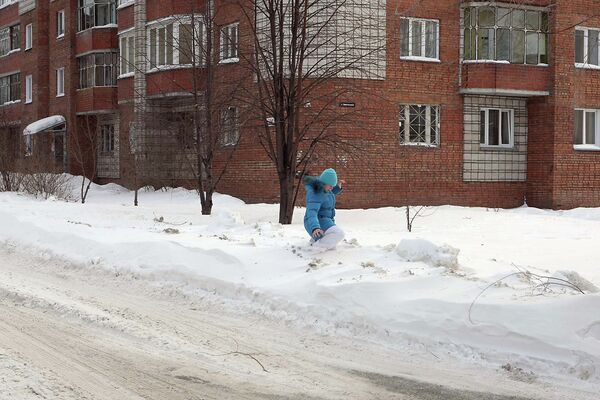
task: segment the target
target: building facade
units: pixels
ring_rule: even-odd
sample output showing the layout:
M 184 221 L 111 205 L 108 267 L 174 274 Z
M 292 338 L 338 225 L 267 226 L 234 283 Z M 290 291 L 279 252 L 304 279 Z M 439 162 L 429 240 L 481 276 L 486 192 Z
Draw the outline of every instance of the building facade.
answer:
M 600 21 L 595 0 L 535 0 L 476 2 L 448 0 L 373 0 L 345 9 L 346 18 L 335 20 L 334 31 L 359 21 L 371 20 L 375 28 L 348 30 L 383 46 L 364 59 L 366 73 L 345 73 L 330 84 L 354 88 L 338 100 L 340 114 L 350 106 L 358 112 L 332 128 L 357 145 L 361 155 L 350 157 L 332 150 L 321 151 L 315 170 L 333 166 L 346 181 L 348 189 L 340 199 L 341 207 L 368 207 L 411 204 L 450 204 L 509 208 L 525 204 L 547 208 L 600 207 Z M 0 137 L 11 168 L 52 170 L 92 176 L 99 182 L 117 182 L 130 187 L 143 184 L 193 185 L 195 171 L 194 146 L 189 127 L 195 110 L 195 95 L 205 89 L 202 75 L 189 72 L 207 67 L 200 47 L 207 45 L 202 32 L 208 29 L 199 16 L 206 8 L 204 2 L 143 0 L 80 0 L 22 1 L 0 0 Z M 217 189 L 249 201 L 277 201 L 278 182 L 275 170 L 246 122 L 258 116 L 242 117 L 245 107 L 231 96 L 219 105 L 223 153 L 217 161 L 227 158 L 228 168 Z M 246 80 L 243 56 L 252 52 L 253 42 L 244 31 L 250 29 L 235 1 L 216 2 L 211 41 L 215 47 L 213 73 L 223 81 Z

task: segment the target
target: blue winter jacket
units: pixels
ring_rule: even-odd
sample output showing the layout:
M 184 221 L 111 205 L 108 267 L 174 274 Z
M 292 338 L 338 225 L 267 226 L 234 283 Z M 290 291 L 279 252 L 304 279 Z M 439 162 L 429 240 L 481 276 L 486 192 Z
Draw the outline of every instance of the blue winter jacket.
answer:
M 337 185 L 329 192 L 324 191 L 324 184 L 316 177 L 312 177 L 306 176 L 304 181 L 306 192 L 306 212 L 304 218 L 304 225 L 307 232 L 312 236 L 312 232 L 318 228 L 324 231 L 335 225 L 335 214 L 336 196 L 344 190 Z

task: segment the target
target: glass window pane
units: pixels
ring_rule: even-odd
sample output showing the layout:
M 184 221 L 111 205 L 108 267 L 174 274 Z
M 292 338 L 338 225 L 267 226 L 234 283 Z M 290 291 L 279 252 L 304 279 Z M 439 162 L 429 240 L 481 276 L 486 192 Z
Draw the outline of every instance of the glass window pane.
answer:
M 548 13 L 544 12 L 542 12 L 541 15 L 541 30 L 544 32 L 548 32 L 549 26 L 549 22 Z
M 409 56 L 409 19 L 403 18 L 400 22 L 400 56 Z
M 464 59 L 469 60 L 475 59 L 474 55 L 472 51 L 471 36 L 471 29 L 467 27 L 464 31 Z
M 583 129 L 584 125 L 583 121 L 584 115 L 584 111 L 582 110 L 576 110 L 575 113 L 575 123 L 574 140 L 574 144 L 583 144 Z
M 586 112 L 585 133 L 585 144 L 596 144 L 595 136 L 596 130 L 596 112 Z
M 598 65 L 598 52 L 599 30 L 588 30 L 588 44 L 587 63 L 594 65 Z
M 473 10 L 469 7 L 466 7 L 464 10 L 464 26 L 466 27 L 470 27 L 472 26 L 471 17 L 471 10 Z
M 488 145 L 499 145 L 499 120 L 500 114 L 499 110 L 489 110 L 488 133 Z
M 539 47 L 540 59 L 540 63 L 544 64 L 548 64 L 548 34 L 544 33 L 540 33 L 539 36 Z
M 96 66 L 95 69 L 95 86 L 105 86 L 104 73 L 104 67 L 100 66 Z
M 525 46 L 525 35 L 523 31 L 512 30 L 511 51 L 511 62 L 513 63 L 524 64 Z
M 503 28 L 497 28 L 497 40 L 496 55 L 496 59 L 499 60 L 510 61 L 510 30 Z
M 134 44 L 134 38 L 133 36 L 128 38 L 128 42 L 127 51 L 128 49 L 127 64 L 126 71 L 129 72 L 133 72 L 134 70 L 135 61 Z
M 575 35 L 575 62 L 580 63 L 584 63 L 584 31 L 582 30 L 576 30 Z
M 502 128 L 501 134 L 501 138 L 503 146 L 504 145 L 509 145 L 510 143 L 510 133 L 512 129 L 511 124 L 510 112 L 508 111 L 503 111 L 502 113 L 501 130 Z
M 426 106 L 415 106 L 411 105 L 409 119 L 410 117 L 410 129 L 409 138 L 410 142 L 425 142 L 426 140 L 425 136 L 426 128 Z
M 422 56 L 421 50 L 422 42 L 422 23 L 419 21 L 412 21 L 412 56 Z
M 481 109 L 480 114 L 480 143 L 485 145 L 486 141 L 485 137 L 486 125 L 486 111 Z
M 526 51 L 526 60 L 527 64 L 538 64 L 538 41 L 539 43 L 538 33 L 534 32 L 527 32 L 526 38 L 527 40 Z
M 513 9 L 512 14 L 512 27 L 515 28 L 524 28 L 525 26 L 525 11 L 523 10 Z
M 436 144 L 438 143 L 437 139 L 438 133 L 437 135 L 438 129 L 438 107 L 436 106 L 431 106 L 430 109 L 431 120 L 430 123 L 430 143 L 428 144 Z
M 166 42 L 165 33 L 165 28 L 164 27 L 158 29 L 158 65 L 164 65 L 165 63 L 165 46 Z
M 151 66 L 154 67 L 157 65 L 156 51 L 157 41 L 156 33 L 156 29 L 151 29 L 150 32 L 150 58 Z
M 481 27 L 478 31 L 478 59 L 483 60 L 493 60 L 495 55 L 494 56 L 495 44 L 495 29 L 481 29 Z
M 173 63 L 173 26 L 174 25 L 170 24 L 166 26 L 166 64 L 168 65 L 172 65 Z
M 497 9 L 497 26 L 502 27 L 510 27 L 510 11 L 512 11 L 508 8 L 504 8 L 500 7 L 498 8 Z
M 427 21 L 425 25 L 426 27 L 426 52 L 425 56 L 429 58 L 437 58 L 437 23 L 432 21 Z
M 493 27 L 495 24 L 495 8 L 493 7 L 480 7 L 479 10 L 479 27 Z
M 540 26 L 540 13 L 537 11 L 527 11 L 526 16 L 526 29 L 535 30 L 539 30 Z
M 181 24 L 179 27 L 179 64 L 192 64 L 192 59 L 193 39 L 192 24 Z

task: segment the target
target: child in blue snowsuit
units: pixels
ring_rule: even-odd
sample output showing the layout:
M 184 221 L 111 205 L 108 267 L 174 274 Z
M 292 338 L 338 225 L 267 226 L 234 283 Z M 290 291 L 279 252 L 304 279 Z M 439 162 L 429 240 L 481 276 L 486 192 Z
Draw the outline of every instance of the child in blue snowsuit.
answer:
M 323 171 L 319 177 L 305 176 L 304 181 L 306 192 L 306 212 L 304 218 L 304 225 L 306 230 L 311 237 L 311 244 L 315 247 L 327 250 L 335 248 L 338 243 L 344 239 L 344 233 L 335 223 L 335 214 L 336 196 L 343 191 L 341 184 L 345 183 L 342 180 L 338 184 L 337 174 L 334 169 L 329 168 Z

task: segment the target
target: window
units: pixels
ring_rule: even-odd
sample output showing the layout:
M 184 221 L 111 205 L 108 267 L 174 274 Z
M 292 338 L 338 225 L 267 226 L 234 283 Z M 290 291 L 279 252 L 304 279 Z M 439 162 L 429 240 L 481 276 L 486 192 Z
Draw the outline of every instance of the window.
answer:
M 577 28 L 575 31 L 575 65 L 582 68 L 589 67 L 596 67 L 600 68 L 599 52 L 600 34 L 600 29 Z
M 149 29 L 150 43 L 150 62 L 151 68 L 167 65 L 173 65 L 174 44 L 173 41 L 173 23 L 168 23 L 170 24 L 156 26 Z
M 513 115 L 514 111 L 511 109 L 499 109 L 489 108 L 489 109 L 480 109 L 480 144 L 483 146 L 508 147 L 513 147 L 514 139 L 513 135 L 514 129 Z
M 101 142 L 100 147 L 101 153 L 112 153 L 115 149 L 115 126 L 112 124 L 100 124 L 100 132 Z
M 492 60 L 510 63 L 535 65 L 548 63 L 548 13 L 544 11 L 527 9 L 490 6 L 479 6 L 477 7 L 465 7 L 463 12 L 464 38 L 464 60 Z
M 574 144 L 576 148 L 584 146 L 594 146 L 600 148 L 600 110 L 588 109 L 575 109 L 575 121 Z
M 32 24 L 28 24 L 27 26 L 26 24 L 26 31 L 25 46 L 25 50 L 31 49 L 32 48 L 33 34 L 33 26 Z
M 33 135 L 29 134 L 28 135 L 24 135 L 25 147 L 25 156 L 31 156 L 33 152 Z
M 115 86 L 117 77 L 117 59 L 118 57 L 116 52 L 101 52 L 97 53 L 91 53 L 77 58 L 78 62 L 79 76 L 79 88 L 81 89 L 93 87 L 110 86 Z
M 135 39 L 134 35 L 129 35 L 125 36 L 120 36 L 120 73 L 123 74 L 133 73 L 135 70 Z
M 64 96 L 65 92 L 64 91 L 64 67 L 62 68 L 57 69 L 56 75 L 57 97 Z
M 191 22 L 191 18 L 183 16 L 172 22 L 154 23 L 148 30 L 149 56 L 150 68 L 158 68 L 171 65 L 202 65 L 204 62 L 201 48 L 204 44 L 206 40 L 204 26 L 200 20 L 197 24 L 194 30 Z
M 399 117 L 399 139 L 401 144 L 408 144 L 431 146 L 437 146 L 439 143 L 439 106 L 423 105 L 401 105 Z
M 116 0 L 78 0 L 78 31 L 82 31 L 94 27 L 116 24 Z
M 57 12 L 57 38 L 61 38 L 64 37 L 65 31 L 65 14 L 64 10 L 61 10 Z
M 18 50 L 20 47 L 20 25 L 12 25 L 14 26 L 7 27 L 0 29 L 0 57 L 8 54 L 15 50 Z
M 32 102 L 33 92 L 32 94 L 33 88 L 32 79 L 32 75 L 27 75 L 26 78 L 26 98 L 25 103 L 30 103 Z
M 400 38 L 401 58 L 409 58 L 439 60 L 439 21 L 435 20 L 429 20 L 409 18 L 402 18 L 400 22 Z
M 0 77 L 0 104 L 3 104 L 20 101 L 21 92 L 20 77 L 20 73 Z
M 223 146 L 229 146 L 236 145 L 238 142 L 240 137 L 239 132 L 239 112 L 238 107 L 230 106 L 225 109 L 221 111 L 221 142 Z
M 240 24 L 236 23 L 225 27 L 221 29 L 220 41 L 220 45 L 221 61 L 230 61 L 232 62 L 239 61 L 238 47 L 239 43 L 239 25 Z

